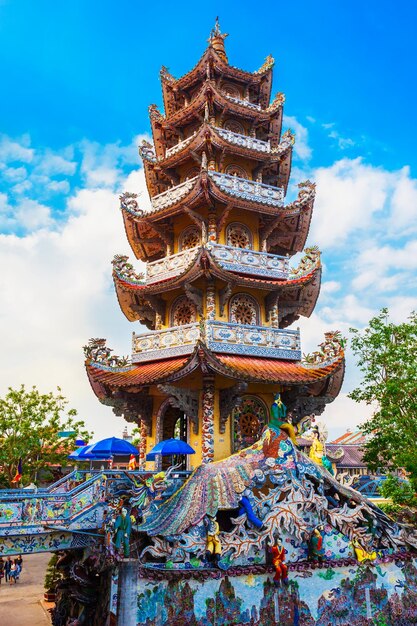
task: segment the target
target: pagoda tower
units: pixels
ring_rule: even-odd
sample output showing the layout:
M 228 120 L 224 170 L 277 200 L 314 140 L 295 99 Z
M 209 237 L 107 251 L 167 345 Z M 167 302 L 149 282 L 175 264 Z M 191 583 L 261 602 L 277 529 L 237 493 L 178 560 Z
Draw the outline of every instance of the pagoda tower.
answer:
M 251 73 L 229 65 L 224 38 L 217 21 L 204 54 L 192 70 L 177 80 L 163 66 L 161 78 L 165 115 L 154 104 L 149 107 L 153 144 L 144 141 L 140 149 L 152 208 L 144 211 L 136 194 L 124 193 L 120 198 L 126 234 L 136 259 L 146 262 L 146 274 L 138 274 L 124 255 L 113 259 L 113 278 L 120 307 L 128 320 L 134 323 L 131 359 L 115 358 L 103 339 L 92 339 L 85 348 L 87 373 L 93 389 L 100 401 L 113 407 L 115 414 L 139 425 L 141 433 L 140 464 L 144 466 L 146 453 L 159 441 L 175 436 L 186 440 L 197 452 L 189 461 L 191 467 L 223 458 L 257 440 L 268 419 L 274 393 L 280 392 L 295 427 L 313 414 L 317 415 L 339 394 L 344 372 L 344 353 L 337 333 L 328 333 L 317 352 L 302 359 L 300 331 L 290 326 L 301 316 L 311 316 L 319 294 L 321 273 L 320 253 L 316 247 L 307 248 L 299 265 L 291 268 L 291 257 L 304 249 L 313 210 L 316 186 L 309 181 L 300 183 L 297 200 L 285 203 L 295 137 L 290 130 L 282 133 L 284 95 L 278 92 L 271 102 L 273 59 L 270 55 L 260 69 Z

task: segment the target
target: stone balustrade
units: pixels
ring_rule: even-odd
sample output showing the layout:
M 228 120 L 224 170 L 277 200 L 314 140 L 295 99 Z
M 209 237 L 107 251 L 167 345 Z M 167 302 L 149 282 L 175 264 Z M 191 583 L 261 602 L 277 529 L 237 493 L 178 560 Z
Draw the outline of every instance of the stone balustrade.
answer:
M 196 176 L 183 182 L 151 198 L 152 210 L 155 211 L 161 210 L 174 204 L 179 200 L 187 195 L 192 188 L 196 181 L 198 177 Z
M 259 104 L 253 103 L 247 100 L 245 100 L 231 96 L 227 94 L 224 94 L 229 100 L 239 105 L 243 106 L 257 110 L 261 110 L 261 106 Z
M 253 356 L 295 360 L 301 360 L 300 335 L 298 330 L 294 331 L 269 327 L 245 325 L 230 322 L 214 321 L 204 321 L 185 325 L 139 335 L 133 333 L 132 346 L 132 363 L 145 361 L 149 361 L 190 354 L 199 340 L 204 341 L 208 348 L 215 352 L 248 356 Z
M 259 182 L 246 179 L 215 171 L 209 171 L 208 174 L 215 184 L 225 193 L 232 196 L 241 198 L 269 206 L 282 207 L 284 203 L 284 192 L 283 188 L 264 184 Z
M 146 280 L 147 284 L 151 284 L 158 281 L 165 280 L 178 274 L 179 274 L 189 266 L 191 261 L 196 255 L 199 245 L 198 247 L 187 249 L 152 262 L 148 262 L 146 268 L 147 269 Z
M 289 279 L 289 258 L 269 253 L 219 244 L 212 243 L 207 246 L 211 254 L 221 267 L 227 270 L 267 278 Z
M 284 279 L 289 279 L 289 258 L 265 252 L 239 248 L 215 243 L 210 243 L 205 246 L 220 266 L 226 270 L 265 278 Z M 197 255 L 200 245 L 177 253 L 152 262 L 147 263 L 147 270 L 146 283 L 150 284 L 168 279 L 181 273 L 186 270 Z
M 220 128 L 216 128 L 216 132 L 223 138 L 229 142 L 236 145 L 240 146 L 244 148 L 255 150 L 259 152 L 267 153 L 271 152 L 270 142 L 261 140 L 254 137 L 249 136 L 236 133 L 227 129 Z

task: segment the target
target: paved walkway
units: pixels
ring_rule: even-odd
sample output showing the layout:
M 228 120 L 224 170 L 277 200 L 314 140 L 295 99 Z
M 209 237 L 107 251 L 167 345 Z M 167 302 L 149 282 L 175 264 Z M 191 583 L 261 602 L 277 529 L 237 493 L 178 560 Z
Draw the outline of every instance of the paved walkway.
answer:
M 0 587 L 0 622 L 1 626 L 50 626 L 51 623 L 45 611 L 40 603 L 44 591 L 43 586 L 46 568 L 51 555 L 49 554 L 35 554 L 33 555 L 23 555 L 23 570 L 17 583 L 10 585 L 5 583 L 3 578 Z

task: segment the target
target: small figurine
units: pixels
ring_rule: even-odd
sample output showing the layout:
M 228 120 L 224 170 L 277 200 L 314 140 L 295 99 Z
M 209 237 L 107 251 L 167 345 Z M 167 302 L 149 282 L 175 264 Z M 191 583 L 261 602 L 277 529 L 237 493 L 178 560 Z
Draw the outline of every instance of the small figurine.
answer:
M 204 520 L 207 532 L 206 551 L 206 556 L 208 560 L 212 560 L 214 556 L 214 562 L 218 565 L 221 557 L 221 543 L 219 538 L 219 534 L 220 530 L 219 525 L 214 516 L 209 516 L 207 515 Z
M 120 514 L 117 517 L 115 523 L 115 529 L 116 533 L 115 540 L 115 546 L 118 551 L 123 544 L 123 552 L 125 558 L 129 557 L 130 551 L 130 547 L 129 543 L 132 525 L 130 516 L 127 513 L 127 509 L 123 507 Z
M 275 574 L 273 579 L 275 586 L 279 587 L 281 585 L 281 581 L 284 585 L 288 585 L 288 568 L 285 562 L 285 549 L 280 542 L 279 538 L 276 538 L 275 545 L 271 547 L 272 557 L 272 563 L 275 569 Z
M 323 528 L 320 526 L 313 530 L 309 543 L 309 559 L 315 561 L 322 562 L 324 557 L 323 538 Z
M 377 555 L 376 551 L 368 552 L 364 549 L 356 538 L 352 540 L 351 544 L 354 550 L 355 556 L 358 562 L 360 563 L 368 561 L 372 561 L 376 559 Z
M 289 436 L 294 444 L 296 444 L 296 439 L 295 430 L 292 424 L 287 420 L 286 422 L 287 413 L 287 409 L 285 405 L 282 401 L 280 393 L 276 393 L 274 396 L 274 400 L 271 406 L 271 419 L 269 423 L 269 427 L 275 430 L 279 430 L 280 429 L 286 432 Z

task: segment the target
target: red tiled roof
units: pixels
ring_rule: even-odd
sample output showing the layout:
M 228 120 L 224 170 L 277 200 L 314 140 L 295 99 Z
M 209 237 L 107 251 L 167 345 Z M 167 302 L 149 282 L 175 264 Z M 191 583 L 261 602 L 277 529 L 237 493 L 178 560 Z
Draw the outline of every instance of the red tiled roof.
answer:
M 362 432 L 363 431 L 359 431 L 351 432 L 353 431 L 348 431 L 338 438 L 331 442 L 333 444 L 361 444 L 365 443 L 366 439 Z
M 88 364 L 86 367 L 91 383 L 107 384 L 113 386 L 123 386 L 153 384 L 175 373 L 181 369 L 189 359 L 188 356 L 149 362 L 132 366 L 131 368 L 120 371 L 100 366 L 100 364 Z
M 324 367 L 305 367 L 299 362 L 295 362 L 273 359 L 216 354 L 216 359 L 227 368 L 232 370 L 236 373 L 240 373 L 244 376 L 268 382 L 293 383 L 310 383 L 325 378 L 335 371 L 341 363 L 341 359 Z

